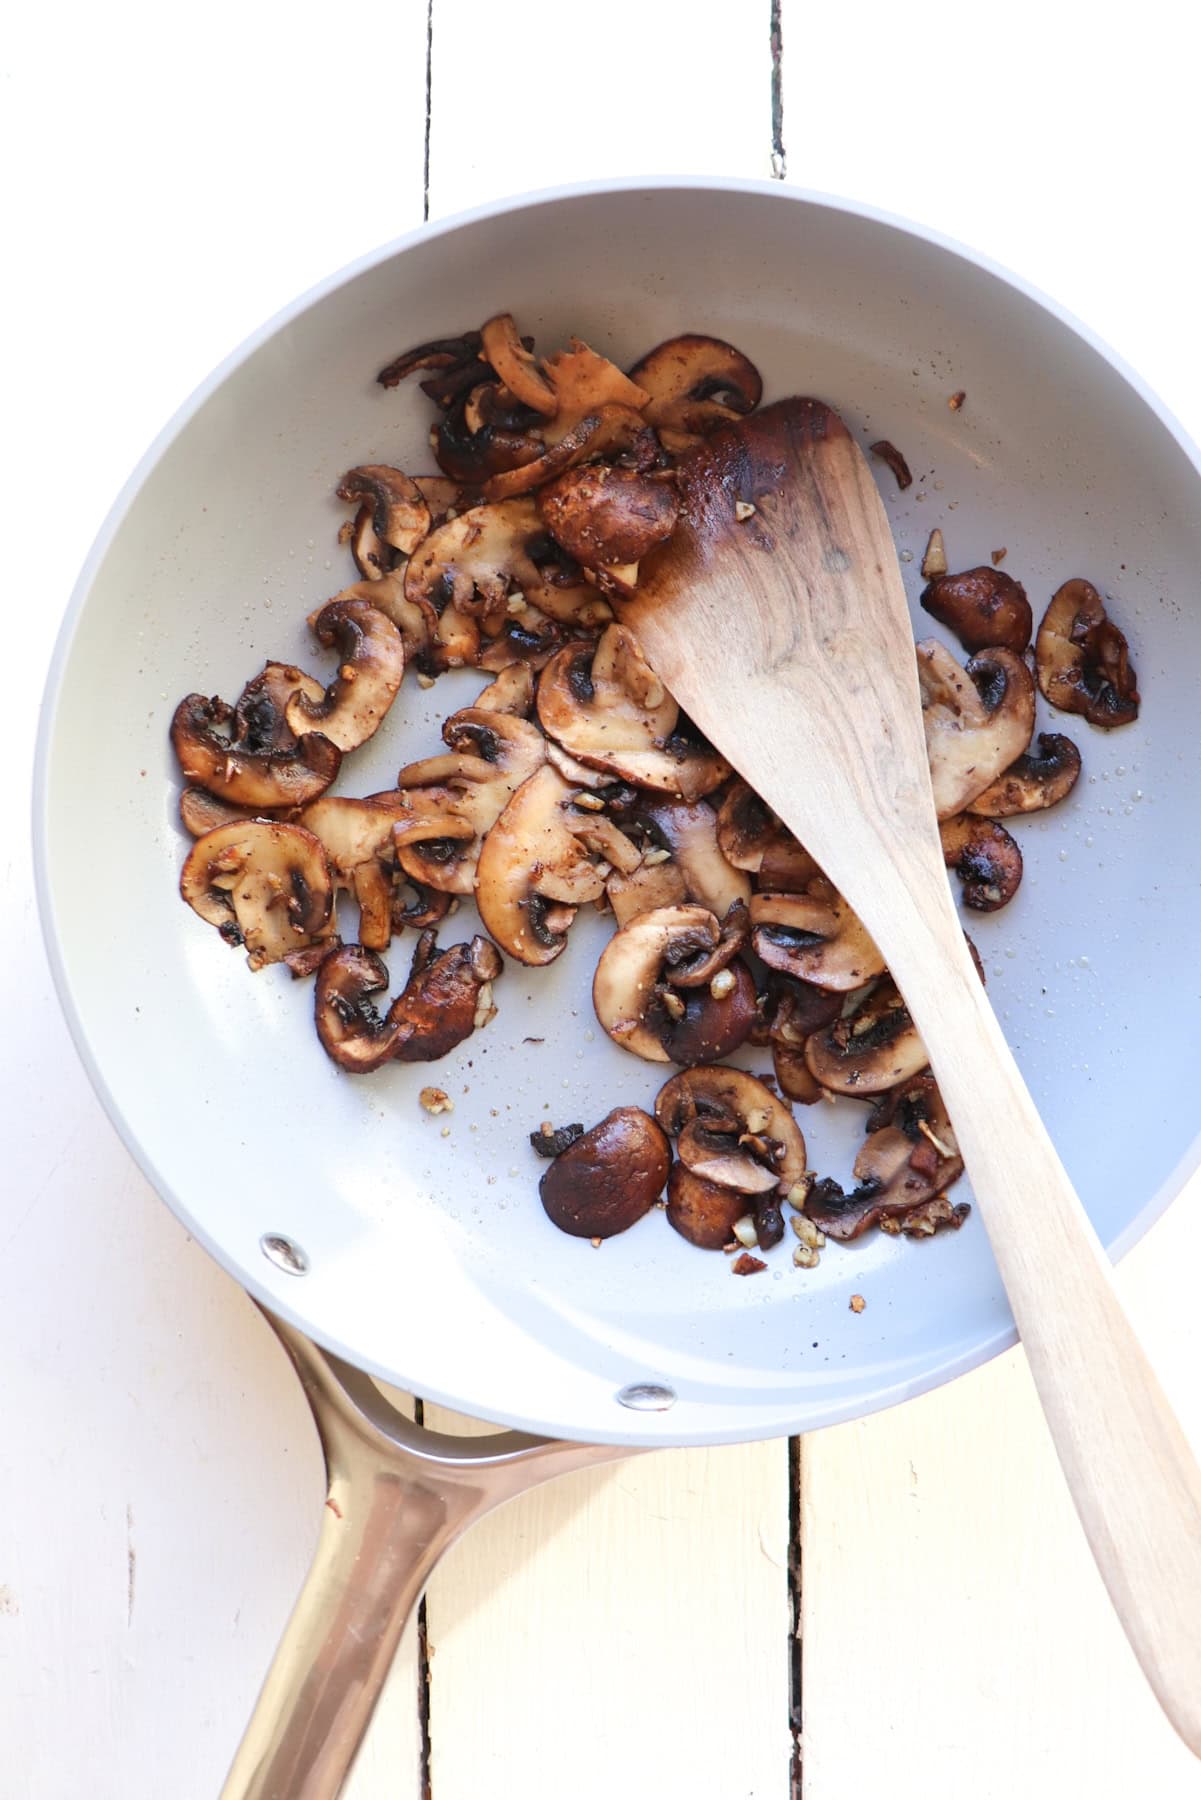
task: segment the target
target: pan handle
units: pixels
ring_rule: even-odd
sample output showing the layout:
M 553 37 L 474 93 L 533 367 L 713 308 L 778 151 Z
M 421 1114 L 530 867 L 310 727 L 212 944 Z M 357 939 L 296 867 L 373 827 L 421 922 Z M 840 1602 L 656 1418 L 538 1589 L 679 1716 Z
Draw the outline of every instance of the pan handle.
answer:
M 327 1465 L 328 1491 L 317 1551 L 222 1792 L 222 1800 L 337 1800 L 369 1723 L 403 1630 L 441 1553 L 470 1525 L 499 1504 L 562 1473 L 622 1458 L 628 1449 L 545 1440 L 513 1432 L 466 1439 L 429 1432 L 395 1411 L 368 1376 L 325 1351 L 271 1314 L 265 1314 L 296 1367 L 315 1418 Z

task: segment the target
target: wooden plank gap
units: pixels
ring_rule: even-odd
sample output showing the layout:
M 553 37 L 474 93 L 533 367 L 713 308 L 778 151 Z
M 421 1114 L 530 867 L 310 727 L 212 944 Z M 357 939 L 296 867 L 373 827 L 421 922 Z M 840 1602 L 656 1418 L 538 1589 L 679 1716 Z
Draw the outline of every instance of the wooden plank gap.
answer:
M 771 87 L 771 172 L 773 178 L 782 181 L 786 178 L 786 155 L 784 139 L 782 0 L 770 0 Z
M 789 1603 L 789 1720 L 792 1742 L 790 1770 L 790 1800 L 802 1800 L 803 1786 L 803 1645 L 801 1629 L 801 1608 L 803 1552 L 801 1496 L 803 1441 L 800 1436 L 789 1439 L 788 1448 L 789 1522 L 788 1577 Z

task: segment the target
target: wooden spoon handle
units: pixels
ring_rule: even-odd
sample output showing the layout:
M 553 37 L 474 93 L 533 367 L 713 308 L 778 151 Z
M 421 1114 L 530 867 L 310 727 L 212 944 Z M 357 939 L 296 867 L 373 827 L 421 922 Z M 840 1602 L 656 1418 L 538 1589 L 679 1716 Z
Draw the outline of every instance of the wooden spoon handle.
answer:
M 1053 1439 L 1090 1546 L 1125 1631 L 1166 1714 L 1194 1753 L 1201 1755 L 1201 1472 L 1117 1296 L 1108 1260 L 1046 1131 L 955 928 L 949 943 L 940 920 L 931 921 L 931 973 L 910 953 L 893 966 L 923 1037 L 959 1140 Z

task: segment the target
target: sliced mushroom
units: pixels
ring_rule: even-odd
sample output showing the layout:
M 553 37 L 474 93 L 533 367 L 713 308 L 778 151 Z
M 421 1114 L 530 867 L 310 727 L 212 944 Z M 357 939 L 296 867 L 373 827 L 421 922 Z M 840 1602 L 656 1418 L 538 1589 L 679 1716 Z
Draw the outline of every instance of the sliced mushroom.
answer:
M 318 703 L 298 692 L 288 704 L 286 715 L 289 726 L 298 734 L 319 731 L 345 752 L 354 749 L 373 736 L 392 705 L 404 673 L 404 647 L 399 629 L 382 611 L 364 600 L 336 600 L 323 607 L 313 623 L 314 634 L 324 646 L 337 649 L 340 670 Z
M 723 1132 L 713 1129 L 698 1117 L 684 1126 L 677 1142 L 677 1154 L 685 1167 L 707 1181 L 732 1189 L 746 1197 L 776 1191 L 779 1179 L 776 1169 L 767 1162 L 758 1159 L 741 1141 L 735 1130 Z
M 1064 735 L 1040 733 L 1037 740 L 1038 753 L 1027 752 L 972 802 L 972 812 L 990 818 L 1003 818 L 1043 810 L 1057 804 L 1073 790 L 1081 770 L 1081 756 L 1075 744 Z
M 684 433 L 702 435 L 755 409 L 762 397 L 762 381 L 757 370 L 741 352 L 722 340 L 700 334 L 684 334 L 660 344 L 632 367 L 630 376 L 649 396 L 642 409 L 645 416 L 653 425 Z
M 822 872 L 816 862 L 747 783 L 737 780 L 730 785 L 723 797 L 717 816 L 718 842 L 724 856 L 732 865 L 760 876 L 762 886 L 770 891 L 795 892 L 802 890 Z
M 260 673 L 247 684 L 234 707 L 232 736 L 237 747 L 252 752 L 295 748 L 298 735 L 287 722 L 287 707 L 297 693 L 315 703 L 322 699 L 324 690 L 320 682 L 290 664 L 268 662 Z
M 198 838 L 219 826 L 246 821 L 263 816 L 251 808 L 236 806 L 221 800 L 203 788 L 190 786 L 182 789 L 179 800 L 179 814 L 182 825 L 192 838 Z
M 511 315 L 505 312 L 485 322 L 481 332 L 484 356 L 513 396 L 524 405 L 545 416 L 553 416 L 558 409 L 558 399 L 554 388 L 539 368 L 531 351 L 522 343 Z
M 538 569 L 528 555 L 528 543 L 544 531 L 534 500 L 521 498 L 500 503 L 475 506 L 431 533 L 410 560 L 405 577 L 405 599 L 430 604 L 440 613 L 452 606 L 463 616 L 479 620 L 486 629 L 498 629 L 505 617 L 511 593 L 515 588 L 523 598 L 542 585 Z
M 1039 687 L 1050 704 L 1061 710 L 1081 714 L 1091 723 L 1107 729 L 1130 723 L 1138 716 L 1140 698 L 1125 636 L 1109 618 L 1103 599 L 1095 587 L 1081 577 L 1064 583 L 1056 592 L 1039 627 L 1035 651 Z
M 514 715 L 468 707 L 446 720 L 442 734 L 450 752 L 403 768 L 396 779 L 401 807 L 392 830 L 398 861 L 407 875 L 427 886 L 458 895 L 472 894 L 482 843 L 518 789 L 545 761 L 545 742 L 536 726 Z
M 1033 622 L 1031 608 L 1022 584 L 996 567 L 981 566 L 956 574 L 943 574 L 928 584 L 919 598 L 923 609 L 954 632 L 969 654 L 991 647 L 1001 647 L 1020 655 L 1030 642 Z
M 546 359 L 544 368 L 556 398 L 556 415 L 547 422 L 543 435 L 548 445 L 554 445 L 575 428 L 584 417 L 611 403 L 640 414 L 649 396 L 613 363 L 593 350 L 579 338 L 571 337 L 568 350 L 556 352 Z
M 387 967 L 375 953 L 356 945 L 335 950 L 321 965 L 314 997 L 317 1033 L 328 1056 L 350 1073 L 369 1073 L 391 1060 L 406 1062 L 431 1061 L 445 1056 L 490 1017 L 490 984 L 501 974 L 502 962 L 494 946 L 481 936 L 438 953 L 435 931 L 427 930 L 419 937 L 406 987 L 381 1018 L 372 996 L 388 990 Z
M 345 541 L 349 543 L 354 562 L 364 582 L 369 584 L 382 581 L 394 571 L 398 560 L 396 554 L 377 532 L 374 519 L 374 509 L 368 504 L 359 508 L 351 522 L 343 527 L 339 533 L 339 542 Z
M 337 489 L 338 498 L 362 508 L 369 508 L 373 532 L 382 542 L 405 555 L 411 555 L 430 530 L 431 513 L 425 498 L 412 480 L 400 471 L 387 465 L 363 465 L 352 469 L 344 475 Z
M 851 1013 L 806 1040 L 805 1059 L 812 1076 L 828 1091 L 858 1097 L 875 1095 L 906 1081 L 926 1067 L 930 1059 L 892 978 L 882 978 Z
M 541 490 L 538 503 L 543 521 L 553 538 L 579 563 L 591 569 L 635 563 L 671 535 L 680 507 L 675 488 L 662 479 L 605 464 L 595 464 L 565 472 Z
M 734 904 L 748 905 L 752 887 L 745 873 L 729 864 L 718 843 L 717 814 L 703 799 L 691 803 L 655 793 L 621 789 L 609 804 L 609 810 L 626 831 L 640 830 L 649 840 L 651 848 L 666 850 L 683 879 L 683 896 L 723 918 Z
M 514 663 L 507 666 L 496 675 L 493 681 L 480 692 L 475 701 L 475 709 L 510 714 L 516 717 L 528 718 L 533 711 L 535 686 L 533 673 L 527 664 Z
M 614 1109 L 596 1127 L 580 1136 L 557 1155 L 540 1179 L 539 1191 L 546 1214 L 559 1229 L 573 1236 L 606 1239 L 626 1230 L 651 1209 L 667 1182 L 671 1157 L 667 1138 L 659 1125 L 640 1109 L 626 1106 Z
M 477 330 L 454 337 L 434 340 L 419 345 L 397 357 L 378 373 L 376 381 L 386 388 L 394 388 L 409 375 L 420 370 L 444 371 L 461 367 L 468 364 L 477 366 L 482 345 L 482 336 Z
M 598 1020 L 615 1043 L 646 1060 L 691 1064 L 721 1059 L 745 1041 L 755 1017 L 756 995 L 748 969 L 736 958 L 737 937 L 723 939 L 718 920 L 704 908 L 684 905 L 640 913 L 614 935 L 601 955 L 593 982 L 593 1001 Z M 713 982 L 714 975 L 728 972 L 733 982 Z M 707 985 L 697 985 L 698 974 Z
M 567 469 L 605 457 L 619 458 L 626 466 L 640 470 L 657 466 L 662 457 L 656 435 L 637 410 L 625 405 L 610 403 L 591 409 L 557 443 L 532 460 L 491 475 L 482 485 L 486 500 L 494 501 L 532 492 Z
M 940 836 L 945 863 L 962 881 L 964 905 L 974 910 L 988 912 L 999 910 L 1013 898 L 1022 880 L 1023 862 L 1020 848 L 1007 830 L 995 821 L 969 812 L 941 822 Z
M 767 999 L 770 1021 L 770 1041 L 774 1073 L 782 1093 L 791 1100 L 811 1105 L 821 1098 L 823 1090 L 809 1069 L 804 1056 L 805 1043 L 812 1034 L 833 1024 L 841 1015 L 845 1001 L 844 995 L 780 973 L 771 975 Z
M 609 625 L 596 644 L 571 644 L 550 659 L 538 684 L 537 705 L 542 728 L 580 762 L 620 775 L 630 782 L 696 800 L 720 784 L 730 770 L 713 749 L 692 743 L 680 732 L 680 711 L 642 655 L 634 637 L 624 626 Z
M 971 659 L 965 669 L 935 640 L 925 640 L 916 646 L 928 759 L 937 815 L 941 821 L 963 811 L 1026 751 L 1034 732 L 1034 682 L 1024 662 L 1010 650 L 987 649 Z
M 385 949 L 390 942 L 395 918 L 393 876 L 394 864 L 392 829 L 402 809 L 398 795 L 378 796 L 365 799 L 326 795 L 302 809 L 298 822 L 322 843 L 338 886 L 351 893 L 360 909 L 359 942 L 368 949 Z
M 629 874 L 612 874 L 606 882 L 605 892 L 618 926 L 624 926 L 643 913 L 662 908 L 680 906 L 689 899 L 683 874 L 678 864 L 670 860 L 649 864 L 642 862 Z
M 824 988 L 840 992 L 853 991 L 884 971 L 884 960 L 861 921 L 829 882 L 818 876 L 803 893 L 756 893 L 750 903 L 753 949 L 769 967 Z
M 853 1165 L 856 1188 L 847 1196 L 835 1182 L 816 1183 L 805 1206 L 809 1218 L 827 1235 L 843 1241 L 857 1238 L 871 1226 L 887 1218 L 903 1221 L 906 1215 L 927 1204 L 960 1177 L 964 1166 L 941 1096 L 932 1075 L 926 1071 L 886 1095 L 868 1117 L 868 1136 Z M 957 1219 L 948 1212 L 943 1221 L 958 1226 L 969 1210 L 964 1206 Z M 915 1219 L 914 1230 L 925 1233 Z
M 438 641 L 439 619 L 435 609 L 425 600 L 407 600 L 404 593 L 404 569 L 393 569 L 375 579 L 365 579 L 341 589 L 327 605 L 349 601 L 363 601 L 385 614 L 400 631 L 406 669 L 411 664 L 423 671 L 435 666 L 438 660 L 433 650 Z M 320 702 L 325 694 L 320 685 L 306 677 L 306 691 L 310 699 Z M 308 624 L 312 630 L 324 609 L 323 605 L 310 614 Z M 479 640 L 473 626 L 473 645 Z
M 690 1068 L 668 1080 L 657 1096 L 654 1116 L 670 1137 L 678 1137 L 694 1119 L 727 1132 L 733 1127 L 736 1138 L 783 1146 L 783 1152 L 772 1162 L 777 1171 L 777 1190 L 785 1197 L 802 1183 L 807 1168 L 805 1139 L 788 1106 L 763 1083 L 744 1071 L 720 1066 Z
M 476 873 L 476 900 L 484 924 L 503 949 L 528 966 L 547 965 L 561 953 L 578 906 L 598 899 L 604 891 L 605 865 L 592 858 L 575 830 L 568 810 L 575 791 L 549 762 L 537 770 L 515 793 L 483 840 Z
M 325 853 L 317 838 L 297 825 L 275 821 L 241 820 L 214 828 L 196 841 L 184 863 L 180 884 L 182 898 L 231 945 L 245 945 L 252 971 L 329 940 L 334 931 L 332 878 Z
M 221 733 L 234 723 L 234 710 L 224 702 L 193 693 L 179 703 L 170 728 L 171 741 L 186 780 L 198 784 L 225 801 L 259 811 L 286 810 L 318 797 L 334 780 L 341 764 L 341 750 L 319 731 L 309 731 L 290 748 L 253 750 Z

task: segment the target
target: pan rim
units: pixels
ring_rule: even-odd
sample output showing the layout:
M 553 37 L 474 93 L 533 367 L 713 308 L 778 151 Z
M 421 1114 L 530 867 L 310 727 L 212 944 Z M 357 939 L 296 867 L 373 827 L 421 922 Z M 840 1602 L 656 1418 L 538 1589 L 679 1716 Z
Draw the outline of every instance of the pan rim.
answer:
M 333 1353 L 378 1379 L 406 1387 L 407 1378 L 316 1327 L 302 1303 L 303 1283 L 295 1301 L 244 1266 L 218 1245 L 145 1152 L 104 1075 L 74 1001 L 62 951 L 48 867 L 48 785 L 60 696 L 76 632 L 95 578 L 146 479 L 203 405 L 256 351 L 301 314 L 362 274 L 416 246 L 510 213 L 612 194 L 739 193 L 833 211 L 903 233 L 970 264 L 1042 310 L 1087 345 L 1137 396 L 1201 478 L 1201 451 L 1159 396 L 1119 354 L 1078 317 L 1026 279 L 973 248 L 937 230 L 858 200 L 761 179 L 666 175 L 574 183 L 510 195 L 417 227 L 362 254 L 298 295 L 243 339 L 180 404 L 144 452 L 118 492 L 81 566 L 56 635 L 39 712 L 32 790 L 33 868 L 39 923 L 55 990 L 81 1064 L 113 1127 L 138 1168 L 188 1231 L 254 1299 Z M 863 1417 L 932 1389 L 992 1359 L 1018 1340 L 1012 1325 L 912 1377 L 824 1408 L 819 1422 L 778 1417 L 766 1431 L 757 1407 L 753 1423 L 725 1422 L 698 1432 L 670 1415 L 623 1412 L 604 1435 L 613 1444 L 675 1446 L 744 1442 Z M 1172 1172 L 1107 1249 L 1115 1261 L 1146 1233 L 1201 1163 L 1201 1127 Z M 419 1390 L 432 1401 L 535 1434 L 547 1431 L 546 1421 L 520 1411 L 481 1410 L 471 1397 L 422 1380 Z M 557 1435 L 591 1437 L 558 1421 Z

